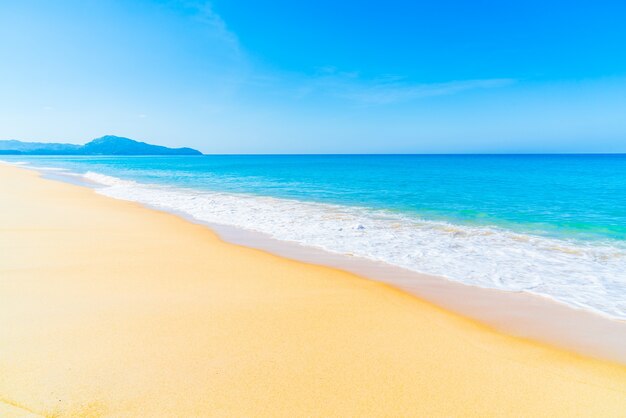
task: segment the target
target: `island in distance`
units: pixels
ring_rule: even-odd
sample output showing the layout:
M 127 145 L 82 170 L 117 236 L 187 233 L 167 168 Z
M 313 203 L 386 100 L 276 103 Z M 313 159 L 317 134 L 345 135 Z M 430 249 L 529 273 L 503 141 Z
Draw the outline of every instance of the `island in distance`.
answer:
M 26 142 L 14 140 L 0 140 L 0 155 L 203 155 L 200 151 L 190 148 L 170 148 L 137 141 L 127 138 L 110 135 L 107 135 L 93 140 L 84 145 L 57 143 L 48 143 Z

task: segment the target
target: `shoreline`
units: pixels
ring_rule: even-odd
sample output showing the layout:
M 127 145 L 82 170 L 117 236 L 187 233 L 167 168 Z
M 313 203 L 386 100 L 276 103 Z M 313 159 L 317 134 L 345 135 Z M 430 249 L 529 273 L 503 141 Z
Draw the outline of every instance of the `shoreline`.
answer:
M 479 416 L 505 414 L 532 416 L 619 416 L 626 407 L 626 366 L 590 358 L 536 342 L 507 335 L 390 286 L 333 268 L 299 262 L 262 251 L 225 242 L 209 229 L 164 212 L 155 211 L 135 203 L 103 197 L 90 189 L 44 179 L 34 171 L 0 165 L 0 194 L 7 199 L 0 210 L 1 254 L 0 320 L 9 325 L 0 330 L 0 398 L 4 408 L 17 407 L 42 415 L 139 416 L 247 415 L 280 416 L 314 415 L 423 416 Z
M 207 226 L 226 242 L 267 251 L 272 254 L 303 262 L 335 268 L 372 280 L 388 284 L 448 311 L 476 320 L 503 333 L 544 343 L 581 354 L 626 365 L 626 321 L 605 316 L 589 310 L 577 309 L 544 296 L 521 292 L 514 292 L 469 285 L 446 278 L 412 271 L 384 263 L 359 257 L 352 257 L 278 240 L 260 233 L 229 226 L 201 222 L 180 214 L 175 214 L 192 222 Z
M 356 256 L 349 256 L 274 238 L 263 233 L 232 226 L 201 221 L 187 214 L 138 203 L 143 207 L 174 215 L 193 223 L 207 227 L 225 242 L 266 251 L 271 254 L 303 262 L 335 268 L 369 279 L 388 284 L 444 309 L 478 321 L 499 331 L 510 335 L 544 343 L 580 354 L 626 365 L 626 321 L 608 316 L 592 310 L 578 308 L 542 295 L 525 292 L 515 292 L 466 284 L 443 276 L 435 276 Z M 45 178 L 97 190 L 99 185 L 72 173 L 25 165 L 19 168 L 35 171 Z
M 626 269 L 626 240 L 610 236 L 613 226 L 620 231 L 619 211 L 613 215 L 604 212 L 606 200 L 567 193 L 570 209 L 550 211 L 548 202 L 525 192 L 529 213 L 518 209 L 518 203 L 493 201 L 496 195 L 473 190 L 474 199 L 463 198 L 463 179 L 456 178 L 456 189 L 443 194 L 435 183 L 428 189 L 403 192 L 405 186 L 400 184 L 392 191 L 373 190 L 363 184 L 342 180 L 342 186 L 335 190 L 331 185 L 335 174 L 327 179 L 324 173 L 318 181 L 313 178 L 315 159 L 305 166 L 311 172 L 303 179 L 302 190 L 287 178 L 274 184 L 270 172 L 259 171 L 260 179 L 245 179 L 249 164 L 254 173 L 256 157 L 244 161 L 216 155 L 203 160 L 189 159 L 178 167 L 158 158 L 145 159 L 105 157 L 101 159 L 33 159 L 30 164 L 63 167 L 84 179 L 99 184 L 98 192 L 111 197 L 138 202 L 165 210 L 185 213 L 203 221 L 234 226 L 264 233 L 282 240 L 325 249 L 335 253 L 356 255 L 435 276 L 441 276 L 470 285 L 515 292 L 524 291 L 565 303 L 577 309 L 587 309 L 611 318 L 626 320 L 623 302 L 623 273 Z M 575 218 L 583 230 L 588 219 L 601 224 L 595 233 L 574 232 Z M 507 187 L 512 190 L 528 189 L 523 175 Z M 355 169 L 360 170 L 369 163 L 355 161 Z M 458 207 L 467 207 L 470 212 L 455 214 Z M 489 214 L 492 209 L 501 214 L 493 219 Z M 448 212 L 450 216 L 438 217 L 437 211 Z M 222 170 L 234 170 L 231 175 L 222 176 Z M 359 178 L 371 176 L 365 171 L 359 171 Z M 261 157 L 262 164 L 270 164 L 272 160 Z M 409 195 L 420 205 L 406 201 Z M 526 217 L 538 210 L 536 219 Z M 400 179 L 402 174 L 398 173 L 389 179 Z M 508 164 L 500 161 L 502 168 L 507 170 Z M 432 203 L 421 200 L 432 196 Z M 519 223 L 504 220 L 519 218 Z M 605 215 L 606 231 L 601 225 Z M 472 188 L 481 189 L 475 181 Z

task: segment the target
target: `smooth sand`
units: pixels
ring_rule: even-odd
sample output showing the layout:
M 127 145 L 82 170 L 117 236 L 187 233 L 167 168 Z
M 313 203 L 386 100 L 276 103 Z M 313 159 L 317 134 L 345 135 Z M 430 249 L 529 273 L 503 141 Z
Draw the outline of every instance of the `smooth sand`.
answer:
M 385 285 L 330 268 L 284 259 L 261 251 L 224 243 L 206 228 L 170 215 L 97 195 L 92 190 L 38 178 L 36 173 L 0 164 L 0 416 L 14 416 L 248 416 L 624 416 L 626 412 L 626 366 L 595 360 L 499 333 Z

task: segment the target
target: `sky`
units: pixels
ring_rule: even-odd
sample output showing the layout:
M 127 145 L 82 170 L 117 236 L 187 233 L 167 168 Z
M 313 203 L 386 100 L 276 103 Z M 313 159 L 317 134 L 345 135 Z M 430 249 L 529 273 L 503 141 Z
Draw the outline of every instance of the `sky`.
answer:
M 485 153 L 626 152 L 626 2 L 622 1 L 427 1 L 297 1 L 69 0 L 0 0 L 0 138 L 47 142 L 83 143 L 107 133 L 168 146 L 191 146 L 207 153 Z

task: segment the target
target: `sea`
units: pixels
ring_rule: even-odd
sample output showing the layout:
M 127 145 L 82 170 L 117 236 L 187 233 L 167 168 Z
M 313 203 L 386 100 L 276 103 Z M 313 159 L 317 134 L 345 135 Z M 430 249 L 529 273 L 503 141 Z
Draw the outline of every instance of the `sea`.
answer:
M 118 199 L 133 201 L 208 223 L 226 225 L 266 234 L 274 238 L 339 254 L 365 258 L 475 286 L 540 295 L 568 305 L 616 319 L 626 319 L 626 155 L 209 155 L 199 156 L 137 157 L 99 156 L 1 156 L 3 161 L 77 179 L 93 186 L 98 193 Z

